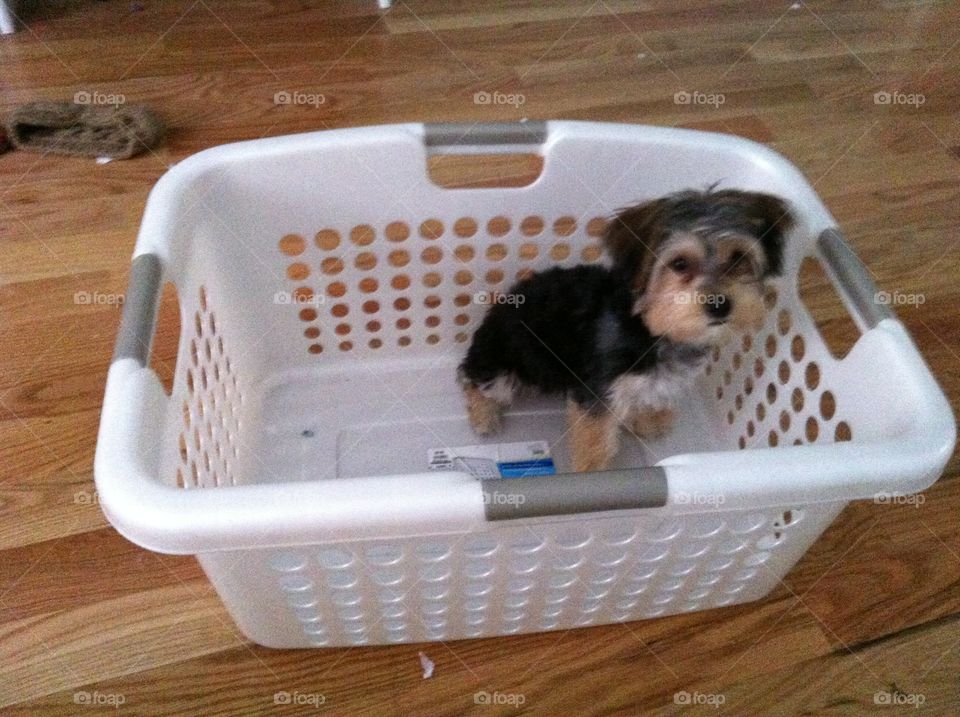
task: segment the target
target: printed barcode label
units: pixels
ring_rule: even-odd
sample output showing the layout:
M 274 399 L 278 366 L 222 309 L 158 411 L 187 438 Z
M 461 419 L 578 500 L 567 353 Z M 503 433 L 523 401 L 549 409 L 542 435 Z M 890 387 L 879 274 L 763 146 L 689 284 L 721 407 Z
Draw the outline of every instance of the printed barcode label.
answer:
M 433 448 L 428 450 L 428 469 L 433 470 L 446 470 L 465 471 L 477 478 L 517 478 L 533 476 L 554 475 L 556 470 L 550 451 L 549 444 L 545 441 L 511 443 L 455 447 Z

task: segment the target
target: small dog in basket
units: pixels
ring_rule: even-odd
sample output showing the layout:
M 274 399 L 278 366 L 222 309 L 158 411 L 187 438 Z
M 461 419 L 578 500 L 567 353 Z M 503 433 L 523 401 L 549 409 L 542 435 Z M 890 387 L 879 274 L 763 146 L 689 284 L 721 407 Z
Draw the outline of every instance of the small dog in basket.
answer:
M 783 200 L 761 192 L 684 190 L 622 211 L 611 222 L 602 240 L 611 265 L 549 269 L 516 283 L 505 297 L 524 299 L 494 303 L 475 334 L 457 374 L 466 397 L 469 421 L 480 436 L 498 431 L 504 411 L 521 385 L 566 395 L 574 471 L 605 470 L 618 451 L 619 426 L 640 437 L 659 438 L 671 428 L 678 396 L 704 366 L 709 351 L 743 332 L 760 328 L 765 312 L 765 280 L 782 272 L 784 237 L 794 220 Z

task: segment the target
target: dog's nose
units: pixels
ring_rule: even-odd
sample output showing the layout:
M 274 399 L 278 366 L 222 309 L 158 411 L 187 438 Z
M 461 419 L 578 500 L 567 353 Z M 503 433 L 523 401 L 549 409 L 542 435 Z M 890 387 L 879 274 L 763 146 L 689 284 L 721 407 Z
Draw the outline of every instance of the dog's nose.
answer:
M 707 303 L 705 309 L 708 316 L 713 320 L 725 320 L 729 315 L 732 309 L 732 301 L 728 296 L 722 295 L 712 297 L 714 300 Z

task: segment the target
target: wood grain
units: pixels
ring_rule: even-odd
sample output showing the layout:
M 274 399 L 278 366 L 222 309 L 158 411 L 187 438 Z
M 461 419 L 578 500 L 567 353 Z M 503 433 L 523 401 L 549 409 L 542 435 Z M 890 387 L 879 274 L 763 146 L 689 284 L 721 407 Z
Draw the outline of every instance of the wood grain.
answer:
M 700 0 L 513 2 L 399 0 L 385 13 L 375 3 L 274 0 L 159 2 L 52 0 L 25 9 L 26 29 L 0 39 L 0 116 L 33 99 L 70 99 L 78 90 L 123 93 L 129 102 L 149 102 L 170 128 L 165 146 L 133 160 L 99 165 L 89 160 L 14 152 L 0 155 L 0 703 L 3 714 L 431 714 L 859 714 L 880 709 L 877 694 L 923 701 L 923 714 L 957 714 L 960 596 L 960 465 L 957 454 L 920 505 L 851 504 L 767 600 L 743 606 L 629 624 L 489 640 L 344 650 L 276 651 L 245 644 L 193 558 L 155 555 L 128 543 L 108 526 L 95 500 L 92 465 L 103 387 L 119 315 L 117 307 L 82 301 L 83 294 L 117 295 L 125 291 L 131 251 L 148 191 L 167 168 L 194 152 L 226 142 L 328 128 L 411 121 L 485 121 L 558 118 L 636 122 L 734 133 L 767 144 L 795 163 L 811 179 L 883 290 L 923 295 L 924 304 L 897 309 L 956 409 L 960 404 L 960 152 L 960 5 L 929 0 L 783 2 Z M 529 160 L 479 163 L 441 157 L 433 163 L 439 181 L 467 186 L 530 181 L 538 166 Z M 162 302 L 152 365 L 169 384 L 178 345 L 177 305 L 169 289 Z M 828 337 L 850 335 L 839 304 L 822 301 L 821 328 Z M 314 92 L 325 98 L 317 107 L 275 105 L 278 91 Z M 681 91 L 723 94 L 717 107 L 676 104 L 674 94 Z M 923 94 L 922 105 L 876 104 L 874 94 L 882 91 Z M 522 105 L 476 105 L 475 92 L 522 94 Z M 523 703 L 490 708 L 474 703 L 478 691 L 507 693 Z M 424 650 L 437 664 L 434 678 L 421 679 L 417 650 Z M 300 694 L 300 704 L 275 705 L 276 693 Z

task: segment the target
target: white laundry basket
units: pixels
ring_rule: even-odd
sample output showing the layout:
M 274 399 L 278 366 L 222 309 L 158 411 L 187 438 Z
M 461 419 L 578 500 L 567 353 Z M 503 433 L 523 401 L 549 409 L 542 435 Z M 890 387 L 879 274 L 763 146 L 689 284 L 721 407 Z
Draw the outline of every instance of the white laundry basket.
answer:
M 136 247 L 117 351 L 109 372 L 95 465 L 100 504 L 120 533 L 154 551 L 195 554 L 246 636 L 271 647 L 362 645 L 492 636 L 640 619 L 758 600 L 771 590 L 850 500 L 921 491 L 939 476 L 955 444 L 955 423 L 948 404 L 900 322 L 874 298 L 875 288 L 810 185 L 790 163 L 763 146 L 725 135 L 641 126 L 571 122 L 490 125 L 398 125 L 339 130 L 246 142 L 204 151 L 172 168 L 151 192 Z M 613 471 L 563 476 L 568 469 L 562 399 L 527 397 L 512 407 L 502 435 L 480 442 L 468 428 L 454 370 L 486 309 L 477 293 L 506 288 L 519 274 L 549 266 L 601 261 L 598 240 L 605 219 L 627 204 L 717 181 L 724 187 L 769 191 L 790 200 L 800 220 L 788 239 L 785 275 L 770 296 L 767 325 L 714 355 L 669 438 L 646 446 L 628 439 Z M 481 481 L 462 471 L 427 471 L 427 450 L 473 443 L 547 441 L 562 475 Z M 425 165 L 430 152 L 522 152 L 542 154 L 544 170 L 534 184 L 513 188 L 444 189 L 430 182 Z M 832 357 L 797 293 L 796 272 L 807 255 L 820 260 L 863 334 L 843 360 Z M 162 283 L 175 284 L 183 323 L 172 396 L 147 364 Z

